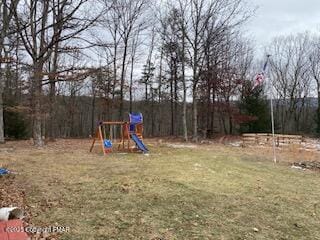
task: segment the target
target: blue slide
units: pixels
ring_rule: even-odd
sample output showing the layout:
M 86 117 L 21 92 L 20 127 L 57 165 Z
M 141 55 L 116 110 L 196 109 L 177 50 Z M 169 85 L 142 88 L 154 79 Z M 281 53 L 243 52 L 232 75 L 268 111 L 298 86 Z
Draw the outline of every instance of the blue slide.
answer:
M 0 168 L 0 176 L 3 175 L 9 174 L 11 172 L 9 170 L 2 168 Z
M 143 143 L 138 137 L 136 134 L 131 134 L 131 136 L 132 140 L 136 143 L 137 147 L 142 151 L 144 152 L 142 153 L 147 153 L 149 151 Z

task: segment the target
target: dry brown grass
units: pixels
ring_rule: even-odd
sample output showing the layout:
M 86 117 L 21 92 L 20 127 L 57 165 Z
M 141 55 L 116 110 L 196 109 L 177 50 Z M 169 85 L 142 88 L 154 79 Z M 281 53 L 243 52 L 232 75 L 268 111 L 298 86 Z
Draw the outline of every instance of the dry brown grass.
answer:
M 306 161 L 320 161 L 320 153 L 316 151 L 307 150 L 302 148 L 300 145 L 296 145 L 293 144 L 291 145 L 279 148 L 278 146 L 276 149 L 276 155 L 278 160 L 280 164 L 291 164 L 295 162 Z M 272 156 L 273 152 L 271 147 L 266 147 L 252 146 L 254 147 L 245 148 L 246 153 L 257 156 L 262 155 L 272 160 Z
M 291 169 L 288 165 L 293 161 L 303 158 L 317 158 L 313 153 L 309 155 L 289 148 L 278 153 L 280 164 L 276 165 L 272 163 L 271 150 L 267 148 L 234 148 L 218 144 L 210 145 L 203 144 L 190 148 L 177 148 L 167 147 L 167 141 L 147 140 L 151 150 L 150 156 L 139 154 L 116 154 L 105 157 L 98 153 L 88 154 L 89 140 L 60 140 L 50 144 L 43 149 L 35 149 L 30 146 L 30 142 L 10 142 L 5 146 L 16 148 L 0 155 L 0 163 L 17 172 L 15 180 L 26 191 L 26 203 L 29 207 L 32 217 L 32 224 L 45 226 L 57 224 L 71 227 L 69 233 L 60 235 L 61 239 L 193 239 L 320 239 L 320 231 L 318 226 L 320 221 L 320 191 L 318 187 L 320 183 L 319 174 L 309 171 L 299 171 Z

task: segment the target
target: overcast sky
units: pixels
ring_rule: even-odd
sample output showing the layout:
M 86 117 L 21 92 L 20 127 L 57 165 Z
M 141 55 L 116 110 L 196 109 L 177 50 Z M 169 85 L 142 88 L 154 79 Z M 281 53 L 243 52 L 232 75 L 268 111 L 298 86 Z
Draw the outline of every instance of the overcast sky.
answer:
M 309 31 L 312 32 L 320 32 L 320 0 L 247 0 L 251 6 L 257 6 L 258 8 L 247 26 L 249 35 L 255 40 L 258 52 L 263 52 L 264 46 L 274 37 L 280 35 Z

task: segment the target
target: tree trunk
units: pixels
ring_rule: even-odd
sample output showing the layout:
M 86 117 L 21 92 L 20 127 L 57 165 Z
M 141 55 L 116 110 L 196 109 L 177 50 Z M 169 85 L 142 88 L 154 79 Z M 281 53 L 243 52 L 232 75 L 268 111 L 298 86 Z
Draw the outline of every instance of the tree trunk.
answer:
M 114 34 L 114 48 L 113 65 L 113 77 L 112 94 L 112 100 L 110 105 L 111 111 L 110 109 L 111 115 L 111 119 L 109 120 L 114 120 L 114 112 L 113 112 L 115 101 L 115 90 L 117 83 L 117 55 L 118 51 L 117 34 L 117 30 L 115 27 Z
M 91 134 L 94 138 L 95 132 L 95 108 L 96 96 L 94 93 L 92 97 L 91 108 L 92 108 L 91 111 Z
M 206 138 L 212 137 L 211 136 L 211 129 L 210 131 L 211 125 L 211 110 L 210 112 L 211 108 L 211 84 L 209 79 L 207 82 L 207 107 L 206 112 L 207 110 L 206 119 Z
M 161 136 L 162 116 L 161 118 L 162 114 L 161 102 L 162 98 L 162 73 L 163 55 L 163 51 L 161 51 L 160 62 L 159 71 L 159 75 L 158 92 L 158 115 L 160 116 L 158 122 L 158 135 Z
M 112 102 L 110 92 L 111 94 L 111 81 L 109 78 L 107 82 L 107 87 L 106 91 L 104 95 L 105 99 L 106 113 L 107 115 L 105 119 L 109 121 L 112 121 Z M 95 108 L 96 100 L 96 83 L 95 83 L 92 89 L 92 91 L 94 99 L 94 108 Z M 103 79 L 99 75 L 98 82 L 103 81 Z M 95 109 L 94 110 L 95 113 Z
M 0 144 L 1 144 L 5 143 L 4 132 L 4 127 L 3 112 L 4 108 L 3 107 L 3 85 L 1 75 L 0 76 Z
M 131 69 L 130 76 L 129 93 L 129 112 L 132 113 L 133 109 L 133 95 L 132 90 L 133 92 L 133 78 L 134 68 L 134 64 L 136 53 L 138 42 L 138 35 L 137 37 L 133 39 L 132 45 L 131 58 Z
M 154 111 L 154 90 L 155 89 L 151 88 L 151 135 L 153 138 L 154 134 L 154 121 L 155 123 L 154 117 L 155 119 L 154 114 L 155 116 Z
M 41 105 L 42 85 L 42 70 L 43 68 L 41 63 L 35 63 L 34 66 L 34 70 L 33 77 L 34 75 L 33 81 L 34 89 L 34 93 L 33 97 L 34 97 L 33 101 L 34 101 L 33 122 L 33 141 L 35 146 L 40 147 L 44 146 L 44 142 L 42 136 L 42 126 Z
M 0 35 L 0 60 L 3 56 L 2 55 L 2 51 L 5 50 L 4 47 L 4 41 L 7 36 L 7 29 L 9 28 L 9 24 L 10 18 L 8 18 L 8 16 L 7 1 L 3 1 L 2 5 L 2 9 L 0 9 L 2 15 L 0 20 L 2 25 Z M 4 78 L 3 76 L 1 62 L 0 63 L 0 144 L 4 143 L 5 142 L 4 135 L 4 129 L 3 110 L 4 112 L 3 104 L 3 100 L 4 82 Z
M 123 116 L 124 102 L 124 92 L 125 74 L 125 70 L 127 55 L 128 45 L 128 41 L 126 38 L 124 41 L 124 50 L 122 62 L 121 75 L 120 92 L 120 98 L 119 115 L 119 120 L 123 120 Z
M 233 125 L 232 118 L 229 114 L 229 134 L 232 135 L 233 133 Z
M 193 141 L 198 142 L 198 116 L 197 95 L 197 88 L 198 78 L 197 71 L 198 69 L 197 64 L 198 58 L 197 39 L 197 34 L 194 43 L 194 47 L 193 66 L 193 87 L 192 91 L 193 97 L 193 111 L 192 115 L 193 121 Z
M 184 141 L 188 142 L 188 136 L 187 117 L 187 88 L 185 76 L 185 61 L 186 63 L 185 54 L 185 36 L 186 38 L 185 31 L 185 27 L 183 23 L 182 25 L 182 59 L 181 63 L 182 71 L 182 75 L 183 93 L 183 108 L 182 117 L 183 131 L 183 135 Z
M 215 129 L 214 131 L 215 123 L 215 108 L 216 96 L 215 98 L 216 94 L 215 92 L 216 90 L 216 86 L 215 81 L 212 85 L 212 105 L 211 112 L 212 110 L 211 117 L 211 128 L 212 132 L 211 133 L 213 137 L 215 131 Z M 216 81 L 216 78 L 215 79 Z
M 145 82 L 145 99 L 146 105 L 148 102 L 148 85 L 149 79 L 148 78 L 150 77 L 148 77 Z
M 233 125 L 232 118 L 232 114 L 230 102 L 230 98 L 229 95 L 226 99 L 226 102 L 228 114 L 228 120 L 229 130 L 229 134 L 232 135 L 233 131 Z
M 49 100 L 49 122 L 48 126 L 49 132 L 49 138 L 53 141 L 56 137 L 56 124 L 55 115 L 56 117 L 55 111 L 56 91 L 56 84 L 57 76 L 58 64 L 59 44 L 57 41 L 54 45 L 52 53 L 52 69 L 50 65 L 49 69 L 50 73 L 49 78 L 50 85 Z M 55 35 L 60 36 L 59 30 L 58 27 L 54 27 L 53 31 Z M 57 14 L 56 12 L 53 16 L 55 23 L 57 20 Z
M 56 90 L 55 85 L 55 81 L 50 80 L 50 85 L 49 102 L 49 122 L 48 126 L 49 132 L 49 138 L 52 140 L 54 140 L 56 136 L 55 121 L 55 108 L 54 110 L 55 100 Z
M 34 145 L 38 147 L 42 147 L 44 144 L 42 137 L 42 130 L 41 126 L 42 121 L 41 116 L 41 99 L 40 101 L 41 95 L 41 89 L 38 87 L 36 87 L 36 92 L 34 96 L 34 110 L 33 129 L 33 139 Z
M 199 78 L 198 71 L 198 53 L 197 34 L 194 43 L 194 47 L 193 66 L 193 87 L 192 91 L 193 97 L 193 141 L 198 142 L 198 119 L 197 92 L 198 76 Z
M 198 142 L 198 123 L 197 119 L 198 115 L 198 110 L 197 103 L 198 103 L 197 99 L 197 95 L 195 87 L 193 89 L 193 111 L 192 115 L 193 121 L 193 141 Z
M 132 52 L 131 65 L 130 81 L 129 90 L 129 111 L 131 114 L 133 109 L 132 105 L 133 99 L 132 92 L 133 88 L 132 90 L 133 86 L 133 78 L 134 62 L 134 55 Z
M 182 69 L 182 74 L 183 92 L 183 108 L 182 117 L 183 131 L 183 135 L 184 141 L 188 141 L 188 136 L 187 119 L 187 89 L 185 75 L 185 64 L 184 53 L 185 49 L 184 48 L 185 44 L 184 43 L 184 38 L 183 40 L 183 50 Z
M 318 97 L 317 95 L 318 100 L 317 98 L 318 103 L 317 110 L 317 133 L 319 137 L 320 135 L 320 82 L 317 82 L 317 91 Z
M 177 122 L 178 118 L 177 115 L 178 117 L 178 81 L 177 64 L 175 60 L 174 69 L 174 113 L 175 111 L 174 117 L 175 127 L 174 131 L 176 138 L 178 135 L 179 128 L 178 130 L 177 127 L 178 126 L 179 126 Z
M 171 134 L 173 137 L 174 133 L 174 129 L 175 125 L 174 120 L 174 104 L 173 100 L 174 102 L 173 89 L 173 78 L 172 69 L 171 71 L 170 88 L 170 101 L 171 117 Z

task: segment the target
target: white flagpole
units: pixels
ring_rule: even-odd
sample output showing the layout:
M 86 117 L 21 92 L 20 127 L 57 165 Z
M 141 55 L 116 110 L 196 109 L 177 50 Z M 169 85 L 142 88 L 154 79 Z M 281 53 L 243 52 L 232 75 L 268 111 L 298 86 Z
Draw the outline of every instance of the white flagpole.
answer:
M 274 122 L 273 106 L 273 102 L 272 95 L 271 93 L 270 103 L 271 113 L 272 130 L 272 137 L 273 153 L 273 157 L 274 163 L 277 163 L 276 153 L 275 138 Z
M 269 87 L 270 105 L 271 119 L 272 135 L 272 139 L 273 155 L 273 159 L 274 163 L 277 163 L 276 152 L 275 135 L 274 119 L 273 104 L 273 98 L 272 85 L 269 77 Z M 268 62 L 271 55 L 267 55 L 267 60 Z

